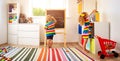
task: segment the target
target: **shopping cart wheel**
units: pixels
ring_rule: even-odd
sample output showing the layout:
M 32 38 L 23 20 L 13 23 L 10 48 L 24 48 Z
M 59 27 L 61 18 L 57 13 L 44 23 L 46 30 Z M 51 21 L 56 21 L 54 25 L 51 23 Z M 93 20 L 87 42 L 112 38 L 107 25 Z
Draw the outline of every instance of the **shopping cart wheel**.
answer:
M 102 59 L 106 58 L 105 57 L 105 55 L 101 54 L 100 57 Z
M 117 57 L 120 55 L 118 53 L 114 53 L 114 57 L 118 58 Z
M 117 52 L 113 51 L 112 52 L 114 55 L 114 57 L 118 57 L 119 55 Z
M 101 55 L 102 52 L 100 51 L 98 51 L 98 55 Z
M 112 51 L 112 53 L 117 53 L 114 51 Z

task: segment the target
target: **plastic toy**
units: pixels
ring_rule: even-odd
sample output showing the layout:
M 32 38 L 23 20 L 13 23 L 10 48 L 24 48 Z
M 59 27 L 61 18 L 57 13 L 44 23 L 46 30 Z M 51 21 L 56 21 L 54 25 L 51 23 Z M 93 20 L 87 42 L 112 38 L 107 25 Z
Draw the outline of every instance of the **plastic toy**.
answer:
M 19 23 L 27 23 L 27 18 L 25 14 L 21 13 L 20 12 Z
M 5 48 L 4 48 L 1 50 L 5 53 L 7 53 L 7 49 Z
M 120 55 L 116 52 L 111 50 L 115 48 L 116 44 L 116 42 L 108 39 L 103 38 L 99 36 L 96 36 L 99 41 L 100 45 L 102 51 L 98 51 L 98 54 L 102 60 L 103 59 L 106 57 L 112 57 L 110 56 L 118 57 Z
M 2 59 L 0 59 L 0 61 L 12 61 L 10 58 L 2 57 Z
M 2 52 L 1 48 L 0 50 L 0 54 Z
M 3 55 L 9 52 L 13 49 L 15 48 L 11 46 L 7 46 L 5 47 L 0 48 L 0 61 L 12 61 L 12 59 L 8 57 L 7 57 Z
M 3 61 L 5 61 L 5 59 L 0 60 Z
M 33 23 L 32 17 L 28 17 L 27 22 L 28 23 Z

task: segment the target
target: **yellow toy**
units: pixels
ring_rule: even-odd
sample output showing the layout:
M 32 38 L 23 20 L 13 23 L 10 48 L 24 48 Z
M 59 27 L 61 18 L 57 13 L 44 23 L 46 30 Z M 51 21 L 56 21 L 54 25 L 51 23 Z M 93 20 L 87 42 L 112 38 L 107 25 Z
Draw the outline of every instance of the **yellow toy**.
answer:
M 100 19 L 99 16 L 100 15 L 98 11 L 96 9 L 92 11 L 90 15 L 89 14 L 90 20 L 91 18 L 93 22 L 99 22 Z

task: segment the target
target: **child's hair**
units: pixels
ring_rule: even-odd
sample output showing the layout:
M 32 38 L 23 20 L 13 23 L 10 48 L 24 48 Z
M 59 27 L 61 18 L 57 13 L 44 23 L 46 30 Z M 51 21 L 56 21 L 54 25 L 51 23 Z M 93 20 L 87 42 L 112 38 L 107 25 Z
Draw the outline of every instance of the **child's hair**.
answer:
M 46 18 L 46 22 L 48 22 L 52 20 L 51 17 L 51 15 L 47 15 Z
M 46 23 L 50 21 L 52 21 L 56 22 L 56 20 L 53 16 L 49 15 L 47 15 L 46 19 Z
M 80 25 L 84 25 L 85 21 L 86 20 L 88 16 L 87 12 L 82 12 L 79 17 L 79 21 Z

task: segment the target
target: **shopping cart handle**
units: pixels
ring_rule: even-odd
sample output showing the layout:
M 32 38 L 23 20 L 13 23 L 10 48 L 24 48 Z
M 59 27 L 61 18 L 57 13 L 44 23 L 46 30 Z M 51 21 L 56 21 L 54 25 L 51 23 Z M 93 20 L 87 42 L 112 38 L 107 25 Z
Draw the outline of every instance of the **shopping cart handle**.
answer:
M 96 35 L 95 36 L 95 37 L 100 38 L 102 38 L 100 36 Z

